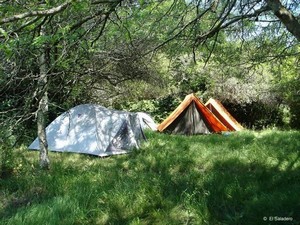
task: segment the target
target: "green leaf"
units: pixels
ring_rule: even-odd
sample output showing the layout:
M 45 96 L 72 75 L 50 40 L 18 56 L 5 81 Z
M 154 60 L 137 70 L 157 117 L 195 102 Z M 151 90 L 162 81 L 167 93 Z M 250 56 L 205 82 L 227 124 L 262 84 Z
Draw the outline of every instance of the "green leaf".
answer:
M 0 33 L 7 39 L 8 39 L 8 35 L 6 31 L 2 28 L 0 26 Z
M 43 36 L 39 36 L 35 38 L 34 37 L 33 45 L 36 46 L 41 46 L 49 41 L 51 37 L 49 36 L 45 36 L 45 35 Z

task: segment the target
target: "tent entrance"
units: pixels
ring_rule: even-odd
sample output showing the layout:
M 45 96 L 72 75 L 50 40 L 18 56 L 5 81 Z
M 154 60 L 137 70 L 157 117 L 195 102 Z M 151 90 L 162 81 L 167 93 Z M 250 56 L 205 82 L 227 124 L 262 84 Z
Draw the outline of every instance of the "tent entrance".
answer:
M 206 134 L 211 132 L 204 117 L 200 111 L 198 109 L 195 102 L 193 100 L 190 105 L 175 119 L 173 123 L 169 125 L 166 129 L 167 132 L 181 134 L 190 135 L 202 133 Z

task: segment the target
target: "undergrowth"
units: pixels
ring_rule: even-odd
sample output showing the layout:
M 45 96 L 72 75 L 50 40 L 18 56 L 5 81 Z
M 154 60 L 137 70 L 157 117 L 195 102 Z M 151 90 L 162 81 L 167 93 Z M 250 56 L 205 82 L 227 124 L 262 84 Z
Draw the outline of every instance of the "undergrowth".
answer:
M 38 152 L 28 151 L 25 147 L 15 150 L 17 162 L 11 176 L 0 179 L 0 224 L 20 225 L 50 224 L 204 224 L 300 224 L 300 131 L 281 131 L 267 130 L 261 132 L 247 131 L 232 133 L 226 135 L 180 136 L 147 132 L 148 141 L 143 144 L 142 148 L 135 150 L 131 154 L 101 158 L 85 155 L 66 153 L 50 153 L 51 167 L 49 171 L 40 170 L 38 164 Z

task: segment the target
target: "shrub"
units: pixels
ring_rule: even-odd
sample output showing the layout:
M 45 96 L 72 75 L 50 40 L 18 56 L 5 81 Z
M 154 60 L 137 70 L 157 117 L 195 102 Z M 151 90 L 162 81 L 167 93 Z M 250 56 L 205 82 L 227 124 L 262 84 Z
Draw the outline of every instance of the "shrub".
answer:
M 249 128 L 262 129 L 267 127 L 278 126 L 280 127 L 283 126 L 283 113 L 281 109 L 277 106 L 273 104 L 266 104 L 262 102 L 253 102 L 245 104 L 233 103 L 227 101 L 223 103 L 225 107 L 233 116 L 235 118 L 241 123 L 245 126 Z
M 11 130 L 6 130 L 2 128 L 2 130 L 0 130 L 0 177 L 3 178 L 10 176 L 12 174 L 15 164 L 14 159 L 13 146 L 15 142 L 15 138 L 12 134 Z

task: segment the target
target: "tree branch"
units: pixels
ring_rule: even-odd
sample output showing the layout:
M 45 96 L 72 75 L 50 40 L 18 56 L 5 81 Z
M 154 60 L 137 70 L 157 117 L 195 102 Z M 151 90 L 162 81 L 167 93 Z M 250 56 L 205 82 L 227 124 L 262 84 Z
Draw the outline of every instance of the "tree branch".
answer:
M 35 11 L 31 11 L 16 15 L 14 15 L 10 17 L 1 19 L 0 21 L 0 25 L 20 20 L 28 17 L 41 16 L 47 16 L 55 14 L 60 12 L 66 9 L 74 0 L 69 0 L 66 2 L 56 7 L 50 9 Z
M 267 7 L 263 7 L 250 14 L 242 15 L 234 17 L 232 19 L 225 23 L 222 23 L 226 20 L 223 20 L 219 23 L 212 29 L 206 33 L 201 35 L 197 37 L 196 42 L 200 43 L 204 41 L 209 38 L 213 37 L 216 34 L 221 30 L 226 28 L 231 25 L 243 19 L 250 18 L 255 18 L 261 14 L 261 13 L 271 10 Z
M 208 12 L 210 11 L 210 8 L 207 9 L 197 16 L 197 17 L 186 24 L 175 34 L 171 37 L 160 44 L 158 45 L 154 48 L 146 52 L 144 55 L 146 55 L 152 52 L 154 52 L 168 43 L 175 39 L 182 33 L 190 26 L 197 21 L 202 17 Z

